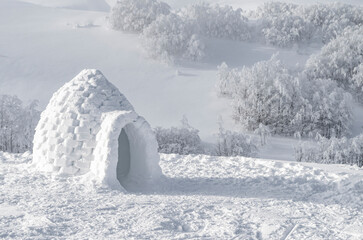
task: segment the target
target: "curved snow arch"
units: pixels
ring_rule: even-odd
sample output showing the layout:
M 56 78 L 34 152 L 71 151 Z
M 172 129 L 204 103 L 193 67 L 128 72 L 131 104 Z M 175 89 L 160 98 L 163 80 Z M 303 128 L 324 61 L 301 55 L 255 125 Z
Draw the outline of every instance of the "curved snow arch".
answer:
M 161 176 L 161 169 L 158 164 L 159 160 L 159 155 L 157 151 L 157 142 L 151 128 L 147 122 L 133 111 L 112 111 L 114 112 L 103 113 L 100 130 L 96 137 L 97 144 L 94 151 L 95 158 L 91 165 L 91 171 L 96 177 L 100 181 L 104 184 L 114 189 L 119 189 L 121 186 L 127 190 L 132 191 L 137 191 L 149 189 L 153 185 L 154 181 Z M 119 181 L 117 174 L 117 167 L 119 159 L 119 136 L 124 128 L 130 145 L 130 167 L 126 176 Z

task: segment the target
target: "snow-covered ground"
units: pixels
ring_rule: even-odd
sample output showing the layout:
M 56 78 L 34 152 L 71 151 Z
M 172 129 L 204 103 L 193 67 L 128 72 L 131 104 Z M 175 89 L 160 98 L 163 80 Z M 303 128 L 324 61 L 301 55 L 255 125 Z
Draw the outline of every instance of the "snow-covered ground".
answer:
M 161 166 L 165 176 L 149 193 L 127 193 L 110 190 L 87 180 L 87 176 L 70 178 L 55 177 L 35 171 L 30 167 L 31 155 L 27 153 L 22 155 L 0 153 L 0 238 L 31 239 L 260 239 L 363 239 L 363 211 L 361 207 L 363 200 L 363 170 L 355 167 L 336 165 L 307 164 L 244 158 L 219 158 L 200 155 L 195 156 L 161 155 Z
M 219 158 L 200 155 L 194 156 L 161 155 L 161 167 L 165 176 L 150 192 L 130 193 L 111 190 L 95 183 L 85 176 L 67 178 L 57 177 L 36 171 L 30 164 L 33 155 L 27 153 L 20 155 L 0 153 L 0 239 L 179 239 L 363 239 L 363 170 L 350 166 L 287 162 L 293 160 L 295 138 L 271 137 L 258 155 L 264 159 L 240 158 Z M 116 0 L 0 0 L 0 94 L 16 94 L 23 100 L 40 99 L 40 110 L 43 110 L 54 92 L 85 68 L 98 68 L 129 99 L 138 113 L 146 118 L 154 126 L 170 127 L 178 125 L 183 115 L 187 116 L 191 125 L 199 130 L 203 140 L 212 142 L 218 129 L 217 120 L 222 115 L 226 128 L 231 129 L 236 127 L 232 121 L 229 101 L 218 97 L 215 88 L 218 65 L 225 61 L 230 67 L 252 66 L 255 62 L 268 59 L 278 51 L 282 60 L 289 65 L 304 64 L 308 57 L 319 50 L 321 45 L 313 45 L 305 49 L 281 49 L 256 43 L 238 42 L 212 39 L 206 40 L 206 57 L 200 62 L 169 65 L 147 58 L 142 48 L 138 35 L 119 32 L 108 29 L 106 18 L 110 7 Z M 251 9 L 267 1 L 206 0 L 215 3 L 228 4 L 245 9 Z M 355 120 L 352 129 L 353 137 L 362 132 L 363 120 L 363 106 L 354 105 Z M 164 0 L 175 9 L 196 2 L 192 0 Z M 361 5 L 361 0 L 345 0 L 346 3 Z M 289 0 L 295 3 L 315 3 L 316 1 Z

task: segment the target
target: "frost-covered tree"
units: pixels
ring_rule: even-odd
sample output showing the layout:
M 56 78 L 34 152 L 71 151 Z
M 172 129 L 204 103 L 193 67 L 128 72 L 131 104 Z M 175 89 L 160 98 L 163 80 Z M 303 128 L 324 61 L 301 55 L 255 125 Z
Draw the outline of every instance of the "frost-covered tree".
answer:
M 242 70 L 234 69 L 229 70 L 228 66 L 224 64 L 219 69 L 219 82 L 217 85 L 222 96 L 226 96 L 232 100 L 233 114 L 233 118 L 246 129 L 250 131 L 254 131 L 259 128 L 260 124 L 266 126 L 270 129 L 272 134 L 279 134 L 292 136 L 295 135 L 304 136 L 320 134 L 329 138 L 335 136 L 339 137 L 348 134 L 352 116 L 350 104 L 351 97 L 333 81 L 326 79 L 318 79 L 310 80 L 303 74 L 294 73 L 287 69 L 274 55 L 270 60 L 259 62 L 250 67 L 243 67 Z
M 361 26 L 363 23 L 363 7 L 338 3 L 328 4 L 317 4 L 306 6 L 292 4 L 279 2 L 270 2 L 264 4 L 255 11 L 251 12 L 250 16 L 257 19 L 261 26 L 257 26 L 267 43 L 283 47 L 287 46 L 314 38 L 326 43 L 333 39 L 344 31 L 345 28 Z
M 300 82 L 304 101 L 301 107 L 297 113 L 294 120 L 294 124 L 296 127 L 296 132 L 300 133 L 305 136 L 307 131 L 311 135 L 319 134 L 327 138 L 336 137 L 341 137 L 349 134 L 353 116 L 351 105 L 352 99 L 350 94 L 345 92 L 343 89 L 337 86 L 336 82 L 328 79 L 318 79 L 310 80 L 305 77 L 305 75 L 301 75 L 302 80 Z
M 256 129 L 255 129 L 254 133 L 258 135 L 260 138 L 260 145 L 263 146 L 267 143 L 267 138 L 271 136 L 271 131 L 268 126 L 266 126 L 261 123 L 260 123 L 258 128 Z
M 36 101 L 31 102 L 29 105 L 24 107 L 21 100 L 15 96 L 4 95 L 0 95 L 0 151 L 15 152 L 23 152 L 32 149 L 33 135 L 34 137 L 35 127 L 39 119 L 39 111 L 36 110 L 37 105 Z
M 262 22 L 262 33 L 266 42 L 269 44 L 281 47 L 288 47 L 301 42 L 309 40 L 313 34 L 313 29 L 310 23 L 305 21 L 299 16 L 282 14 L 282 15 L 271 16 L 267 16 L 263 18 Z
M 323 78 L 324 79 L 330 79 L 336 81 L 339 85 L 355 95 L 362 103 L 363 99 L 363 88 L 362 70 L 363 58 L 363 26 L 355 28 L 348 28 L 344 30 L 343 34 L 330 42 L 321 49 L 320 53 L 311 57 L 308 60 L 306 64 L 306 74 L 311 79 Z
M 111 27 L 116 30 L 128 31 L 133 32 L 140 32 L 154 21 L 158 16 L 163 15 L 168 15 L 170 12 L 170 7 L 166 3 L 155 0 L 118 0 L 118 1 L 111 10 L 109 18 L 109 23 Z
M 232 98 L 235 91 L 240 82 L 241 78 L 239 69 L 235 68 L 233 69 L 229 68 L 227 64 L 224 62 L 219 66 L 217 67 L 218 71 L 217 76 L 219 80 L 217 82 L 216 87 L 220 96 L 228 98 Z
M 294 106 L 300 102 L 300 92 L 298 88 L 298 79 L 294 78 L 276 57 L 274 57 L 268 61 L 258 62 L 250 68 L 244 66 L 240 72 L 236 69 L 232 70 L 226 75 L 226 66 L 220 67 L 220 71 L 224 71 L 225 73 L 218 75 L 226 77 L 219 80 L 227 85 L 225 92 L 232 94 L 233 115 L 234 119 L 246 129 L 252 131 L 259 128 L 260 124 L 262 124 L 270 127 L 273 133 L 289 134 L 294 131 L 290 128 L 296 107 Z M 228 83 L 233 83 L 228 87 Z
M 152 57 L 168 61 L 172 61 L 176 58 L 188 59 L 195 60 L 200 59 L 203 55 L 204 46 L 195 33 L 194 28 L 191 24 L 185 21 L 178 15 L 171 13 L 172 14 L 160 16 L 143 31 L 142 36 L 144 45 L 148 52 Z
M 340 138 L 333 138 L 329 139 L 322 137 L 319 138 L 316 143 L 304 142 L 295 147 L 295 158 L 297 161 L 310 162 L 324 163 L 329 164 L 343 164 L 356 165 L 362 168 L 363 164 L 363 134 L 356 137 L 348 139 L 344 137 L 339 139 Z
M 173 153 L 185 155 L 188 154 L 201 154 L 204 152 L 201 140 L 198 134 L 199 132 L 198 130 L 190 126 L 186 118 L 183 116 L 182 122 L 182 126 L 180 127 L 163 128 L 159 127 L 155 128 L 154 130 L 159 146 L 158 151 L 162 153 Z
M 228 130 L 224 129 L 222 122 L 219 122 L 219 130 L 218 134 L 217 143 L 215 147 L 215 151 L 214 155 L 219 156 L 242 156 L 249 157 L 256 156 L 258 149 L 256 145 L 252 141 L 250 137 L 244 134 L 239 132 L 235 132 Z
M 329 41 L 342 33 L 346 27 L 350 27 L 359 26 L 363 24 L 363 7 L 339 3 L 333 3 L 331 4 L 317 4 L 309 6 L 300 7 L 298 13 L 302 17 L 307 21 L 311 23 L 316 27 L 317 33 L 321 33 L 322 41 L 325 43 L 329 42 Z
M 288 47 L 301 42 L 309 40 L 312 37 L 314 29 L 313 29 L 311 24 L 303 19 L 297 12 L 300 6 L 294 4 L 278 2 L 268 2 L 259 7 L 256 12 L 252 12 L 251 16 L 257 17 L 260 23 L 256 28 L 260 30 L 265 42 L 269 43 L 269 44 L 281 47 Z
M 262 18 L 267 16 L 290 15 L 295 15 L 297 10 L 299 9 L 299 5 L 288 3 L 272 1 L 271 2 L 267 2 L 258 7 L 256 11 L 254 11 L 250 12 L 250 15 L 255 18 Z
M 242 9 L 239 8 L 235 10 L 230 6 L 211 5 L 206 3 L 198 3 L 186 7 L 180 10 L 178 14 L 186 21 L 191 22 L 192 25 L 195 26 L 195 31 L 201 35 L 209 37 L 218 38 L 241 41 L 246 40 L 250 38 L 250 30 L 248 24 L 248 19 L 242 15 Z

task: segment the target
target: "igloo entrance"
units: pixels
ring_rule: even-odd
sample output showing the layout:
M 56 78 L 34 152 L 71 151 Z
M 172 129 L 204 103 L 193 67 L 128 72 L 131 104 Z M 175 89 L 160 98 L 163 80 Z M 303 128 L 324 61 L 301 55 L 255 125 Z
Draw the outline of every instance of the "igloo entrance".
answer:
M 134 190 L 140 187 L 140 182 L 142 182 L 143 178 L 147 177 L 147 173 L 148 167 L 146 163 L 147 159 L 150 157 L 148 153 L 148 143 L 144 136 L 143 131 L 132 123 L 129 123 L 122 127 L 118 136 L 117 155 L 117 162 L 115 171 L 116 173 L 116 177 L 121 186 L 127 190 Z
M 153 132 L 148 123 L 134 112 L 130 111 L 115 111 L 103 114 L 102 123 L 99 132 L 96 137 L 97 143 L 95 150 L 95 159 L 91 166 L 91 171 L 101 180 L 109 186 L 116 189 L 121 188 L 131 191 L 140 191 L 151 189 L 153 181 L 159 178 L 161 174 L 161 170 L 158 164 L 159 156 L 157 152 L 157 143 Z
M 147 188 L 147 184 L 150 180 L 150 173 L 153 174 L 153 168 L 147 163 L 155 157 L 151 154 L 150 147 L 154 148 L 151 143 L 149 136 L 150 136 L 144 128 L 145 124 L 135 124 L 138 122 L 130 122 L 123 126 L 118 126 L 117 139 L 117 162 L 113 170 L 116 174 L 117 181 L 123 188 L 129 191 L 135 191 Z
M 123 185 L 122 182 L 126 179 L 128 174 L 130 170 L 130 163 L 131 159 L 130 152 L 130 143 L 128 137 L 126 133 L 125 128 L 122 128 L 121 133 L 118 138 L 118 160 L 116 169 L 117 173 L 117 178 L 121 185 Z

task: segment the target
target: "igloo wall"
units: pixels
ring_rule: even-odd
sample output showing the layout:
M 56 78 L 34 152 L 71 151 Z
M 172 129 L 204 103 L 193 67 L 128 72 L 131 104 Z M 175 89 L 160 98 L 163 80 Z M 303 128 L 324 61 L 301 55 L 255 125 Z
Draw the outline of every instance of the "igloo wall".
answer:
M 108 185 L 116 187 L 118 183 L 116 169 L 118 158 L 118 138 L 123 128 L 128 125 L 124 130 L 130 135 L 130 141 L 139 141 L 131 147 L 131 165 L 128 177 L 125 182 L 147 182 L 161 175 L 161 171 L 158 164 L 157 143 L 149 124 L 141 117 L 137 115 L 132 106 L 116 87 L 109 82 L 99 70 L 84 70 L 73 79 L 58 90 L 52 97 L 46 109 L 42 112 L 41 117 L 36 129 L 33 152 L 33 162 L 38 169 L 64 175 L 81 175 L 92 171 L 96 177 Z M 127 130 L 134 127 L 134 131 Z

